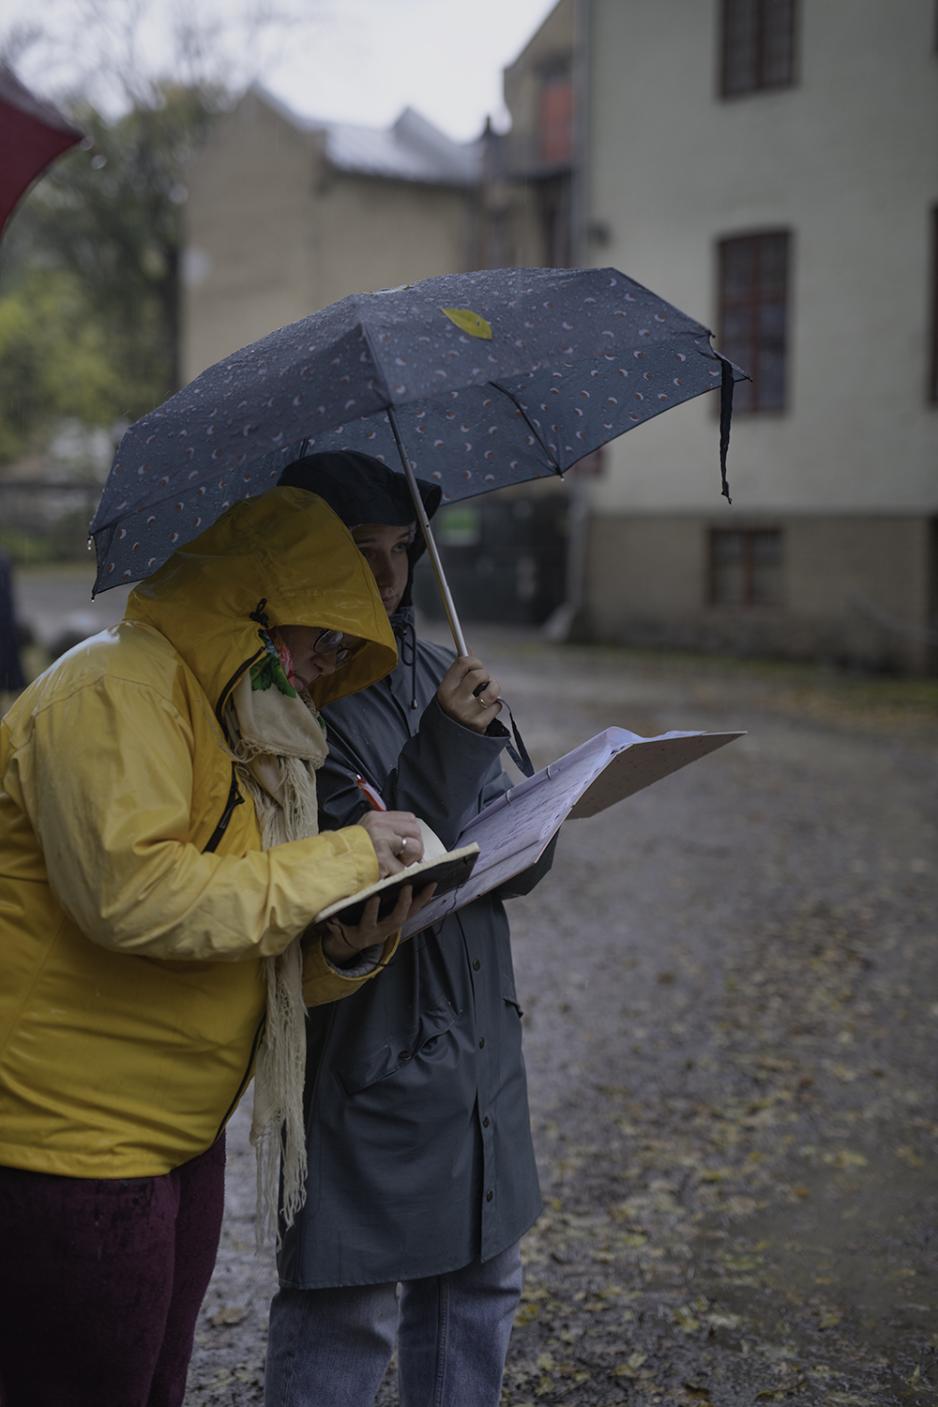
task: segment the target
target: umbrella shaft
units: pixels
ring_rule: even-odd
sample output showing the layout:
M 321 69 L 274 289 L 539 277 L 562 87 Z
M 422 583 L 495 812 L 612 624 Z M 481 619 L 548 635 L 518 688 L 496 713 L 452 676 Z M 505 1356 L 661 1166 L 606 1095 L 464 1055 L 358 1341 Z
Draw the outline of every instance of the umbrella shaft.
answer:
M 400 439 L 393 408 L 389 407 L 388 414 L 403 469 L 414 504 L 418 523 L 424 538 L 448 622 L 458 654 L 466 657 L 469 652 L 433 534 L 429 518 L 426 512 L 415 477 Z

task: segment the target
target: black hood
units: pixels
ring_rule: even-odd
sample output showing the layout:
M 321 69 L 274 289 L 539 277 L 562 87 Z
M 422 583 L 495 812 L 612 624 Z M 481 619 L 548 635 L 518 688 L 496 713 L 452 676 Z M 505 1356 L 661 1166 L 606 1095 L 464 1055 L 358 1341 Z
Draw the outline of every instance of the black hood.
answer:
M 378 459 L 356 452 L 342 451 L 309 455 L 294 461 L 285 468 L 278 481 L 280 485 L 298 487 L 320 496 L 349 529 L 363 523 L 375 523 L 398 526 L 416 523 L 416 512 L 404 474 L 390 470 Z M 414 566 L 426 547 L 419 527 L 409 551 L 410 574 L 401 604 L 402 608 L 410 605 Z M 432 518 L 440 505 L 442 489 L 419 478 L 417 484 L 428 517 Z

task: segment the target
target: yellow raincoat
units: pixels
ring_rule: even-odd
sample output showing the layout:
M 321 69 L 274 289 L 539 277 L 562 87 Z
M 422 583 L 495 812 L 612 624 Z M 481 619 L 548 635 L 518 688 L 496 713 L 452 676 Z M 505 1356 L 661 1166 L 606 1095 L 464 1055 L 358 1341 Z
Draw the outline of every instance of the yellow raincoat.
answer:
M 320 908 L 379 877 L 374 849 L 358 825 L 262 851 L 252 802 L 240 791 L 219 719 L 230 688 L 264 649 L 252 613 L 264 597 L 270 625 L 297 624 L 343 630 L 370 642 L 344 667 L 320 678 L 312 689 L 318 705 L 368 686 L 395 666 L 396 647 L 371 573 L 344 526 L 320 500 L 298 489 L 279 488 L 236 506 L 132 593 L 123 622 L 70 650 L 24 692 L 0 725 L 0 1164 L 49 1173 L 104 1178 L 160 1175 L 204 1151 L 216 1138 L 249 1079 L 266 999 L 260 958 L 281 952 Z M 342 976 L 315 946 L 307 955 L 304 985 L 309 1004 L 344 997 L 368 979 Z

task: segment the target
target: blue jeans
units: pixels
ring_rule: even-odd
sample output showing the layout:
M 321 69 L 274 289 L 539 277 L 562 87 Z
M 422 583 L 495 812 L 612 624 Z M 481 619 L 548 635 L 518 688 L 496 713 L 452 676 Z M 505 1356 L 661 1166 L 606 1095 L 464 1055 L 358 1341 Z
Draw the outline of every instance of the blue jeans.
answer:
M 309 1290 L 282 1288 L 272 1300 L 265 1391 L 265 1407 L 371 1407 L 397 1340 L 400 1407 L 497 1407 L 514 1314 L 520 1297 L 522 1278 L 519 1242 L 484 1264 L 477 1261 L 459 1271 L 404 1283 Z

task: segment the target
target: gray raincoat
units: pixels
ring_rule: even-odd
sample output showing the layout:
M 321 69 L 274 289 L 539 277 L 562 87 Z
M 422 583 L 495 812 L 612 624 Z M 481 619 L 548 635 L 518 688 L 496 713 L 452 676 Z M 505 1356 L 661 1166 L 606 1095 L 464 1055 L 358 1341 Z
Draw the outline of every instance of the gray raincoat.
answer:
M 492 1257 L 514 1243 L 538 1217 L 541 1203 L 531 1137 L 518 1003 L 503 899 L 528 892 L 551 865 L 552 847 L 538 865 L 498 892 L 484 897 L 399 947 L 386 970 L 357 994 L 308 1012 L 306 1110 L 309 1156 L 307 1200 L 293 1227 L 284 1233 L 278 1266 L 282 1285 L 304 1288 L 383 1283 L 441 1274 Z M 509 736 L 499 723 L 482 736 L 449 719 L 434 698 L 453 653 L 415 638 L 411 608 L 405 605 L 392 619 L 400 650 L 399 664 L 388 679 L 325 710 L 330 753 L 317 778 L 323 827 L 351 825 L 366 809 L 354 778 L 358 772 L 376 786 L 390 809 L 413 810 L 451 847 L 472 815 L 511 784 L 500 764 Z

